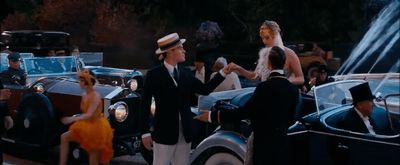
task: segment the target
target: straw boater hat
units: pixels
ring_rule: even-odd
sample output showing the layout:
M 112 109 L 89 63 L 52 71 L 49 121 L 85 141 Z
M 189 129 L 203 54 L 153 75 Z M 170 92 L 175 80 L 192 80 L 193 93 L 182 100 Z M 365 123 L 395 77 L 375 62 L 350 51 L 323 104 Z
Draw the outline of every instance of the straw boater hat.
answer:
M 156 54 L 160 54 L 164 53 L 168 50 L 174 48 L 179 45 L 184 43 L 187 40 L 185 39 L 180 39 L 178 34 L 176 33 L 172 33 L 157 40 L 157 43 L 159 48 L 156 50 Z

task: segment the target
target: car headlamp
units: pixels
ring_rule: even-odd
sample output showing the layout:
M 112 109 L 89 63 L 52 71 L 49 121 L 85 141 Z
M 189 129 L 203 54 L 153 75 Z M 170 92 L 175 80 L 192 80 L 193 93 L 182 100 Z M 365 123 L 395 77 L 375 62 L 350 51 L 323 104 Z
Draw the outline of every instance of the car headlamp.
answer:
M 136 91 L 138 87 L 138 83 L 136 79 L 132 79 L 128 81 L 129 89 L 132 91 Z
M 44 85 L 41 83 L 39 83 L 35 85 L 34 84 L 33 89 L 36 91 L 34 92 L 40 93 L 44 93 L 45 89 L 44 90 Z
M 121 122 L 125 121 L 129 115 L 128 108 L 127 104 L 124 102 L 120 101 L 110 106 L 109 110 L 109 114 L 114 116 L 116 120 L 116 121 Z

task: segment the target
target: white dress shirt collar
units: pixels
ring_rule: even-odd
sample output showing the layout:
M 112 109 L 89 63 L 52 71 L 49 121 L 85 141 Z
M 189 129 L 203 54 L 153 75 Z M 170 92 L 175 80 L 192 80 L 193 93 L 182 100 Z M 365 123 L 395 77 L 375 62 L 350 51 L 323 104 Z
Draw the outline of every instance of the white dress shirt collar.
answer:
M 278 70 L 271 70 L 270 73 L 276 72 L 280 74 L 284 74 L 284 70 L 280 69 Z
M 170 74 L 172 75 L 173 73 L 174 68 L 178 69 L 178 65 L 174 66 L 170 64 L 165 61 L 164 60 L 164 65 L 167 69 Z
M 171 77 L 174 82 L 175 85 L 178 86 L 177 82 L 173 77 L 173 72 L 175 67 L 178 71 L 178 65 L 174 66 L 173 66 L 165 61 L 164 60 L 164 65 L 167 69 Z

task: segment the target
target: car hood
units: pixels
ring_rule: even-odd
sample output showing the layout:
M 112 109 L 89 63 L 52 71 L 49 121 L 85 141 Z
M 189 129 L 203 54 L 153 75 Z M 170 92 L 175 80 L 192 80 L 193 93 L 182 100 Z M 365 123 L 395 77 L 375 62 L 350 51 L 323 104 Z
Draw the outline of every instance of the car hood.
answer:
M 54 93 L 70 95 L 81 95 L 84 91 L 81 89 L 77 80 L 69 78 L 46 78 L 40 80 L 36 83 L 34 84 L 36 85 L 40 83 L 44 86 L 45 90 L 49 93 Z M 113 97 L 120 93 L 120 92 L 124 90 L 120 87 L 107 85 L 97 84 L 95 87 L 96 91 L 100 94 L 102 98 L 111 97 Z

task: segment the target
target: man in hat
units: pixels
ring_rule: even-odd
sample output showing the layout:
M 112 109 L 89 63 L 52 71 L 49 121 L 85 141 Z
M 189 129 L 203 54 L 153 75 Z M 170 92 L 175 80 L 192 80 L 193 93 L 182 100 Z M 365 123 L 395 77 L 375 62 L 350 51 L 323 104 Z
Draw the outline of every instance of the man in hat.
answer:
M 6 56 L 8 57 L 9 65 L 8 69 L 2 72 L 1 75 L 2 80 L 4 84 L 17 85 L 25 85 L 26 81 L 26 75 L 24 70 L 20 68 L 21 64 L 21 58 L 19 54 L 20 53 L 14 52 Z
M 178 33 L 172 33 L 162 38 L 157 41 L 159 47 L 156 51 L 156 54 L 160 54 L 164 59 L 163 63 L 147 72 L 144 87 L 142 98 L 141 121 L 142 142 L 146 149 L 151 149 L 153 143 L 153 153 L 154 151 L 153 165 L 185 164 L 189 164 L 190 144 L 193 139 L 194 123 L 193 115 L 190 109 L 190 96 L 194 93 L 198 93 L 204 95 L 208 95 L 223 81 L 226 74 L 230 73 L 229 69 L 220 70 L 218 74 L 212 79 L 208 83 L 204 84 L 192 75 L 189 69 L 177 64 L 185 61 L 185 50 L 182 46 L 186 39 L 180 39 Z M 151 114 L 151 106 L 152 98 L 154 98 L 155 104 L 155 113 Z M 150 125 L 152 125 L 153 129 L 150 135 Z M 151 123 L 149 119 L 151 115 L 153 119 Z
M 355 86 L 349 89 L 352 96 L 353 102 L 354 107 L 347 112 L 337 127 L 347 130 L 363 133 L 369 133 L 375 135 L 376 133 L 376 128 L 374 128 L 374 122 L 370 116 L 372 113 L 374 105 L 373 101 L 374 97 L 367 82 L 362 84 Z

